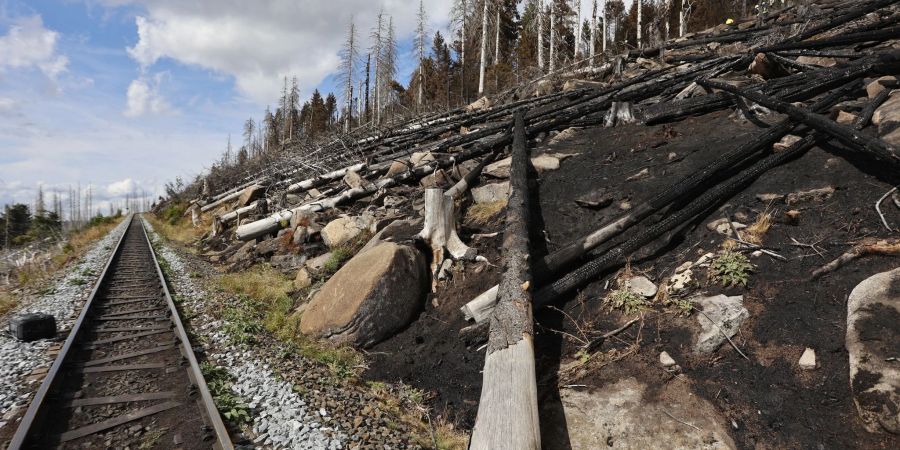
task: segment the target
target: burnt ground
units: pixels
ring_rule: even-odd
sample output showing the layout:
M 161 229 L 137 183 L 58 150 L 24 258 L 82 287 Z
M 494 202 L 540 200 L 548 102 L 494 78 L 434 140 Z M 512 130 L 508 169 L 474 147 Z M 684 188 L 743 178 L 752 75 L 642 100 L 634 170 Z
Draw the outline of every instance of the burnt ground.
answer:
M 815 282 L 808 279 L 811 271 L 834 259 L 864 237 L 888 235 L 872 205 L 898 180 L 872 175 L 874 166 L 851 156 L 852 163 L 838 154 L 840 150 L 815 147 L 801 157 L 767 173 L 709 215 L 683 229 L 681 234 L 650 256 L 635 255 L 630 268 L 659 283 L 679 265 L 719 248 L 724 238 L 704 225 L 726 215 L 747 225 L 769 206 L 776 221 L 764 238 L 764 246 L 788 258 L 784 262 L 765 255 L 750 257 L 756 268 L 747 286 L 726 289 L 708 282 L 705 274 L 694 274 L 701 283 L 697 293 L 743 295 L 750 317 L 734 340 L 750 360 L 745 360 L 727 344 L 711 355 L 696 355 L 692 348 L 698 319 L 657 303 L 644 313 L 642 322 L 603 344 L 585 368 L 556 377 L 560 367 L 570 365 L 581 343 L 562 335 L 600 334 L 619 327 L 631 318 L 602 306 L 606 284 L 616 276 L 610 272 L 578 292 L 536 313 L 536 345 L 544 430 L 563 425 L 556 402 L 557 385 L 574 384 L 597 388 L 625 377 L 635 377 L 652 387 L 675 382 L 689 384 L 693 392 L 711 402 L 730 423 L 731 437 L 740 448 L 897 448 L 898 437 L 866 433 L 857 415 L 850 391 L 848 357 L 844 345 L 847 297 L 854 286 L 868 276 L 897 267 L 897 260 L 879 256 L 865 257 Z M 564 244 L 620 213 L 623 200 L 635 205 L 708 163 L 712 158 L 763 131 L 754 124 L 737 121 L 726 111 L 667 125 L 583 129 L 563 142 L 534 145 L 533 154 L 547 151 L 578 154 L 562 162 L 560 170 L 541 174 L 535 209 L 536 224 L 546 231 L 546 241 L 535 244 L 535 257 Z M 458 336 L 465 325 L 458 308 L 500 279 L 498 267 L 470 263 L 454 279 L 441 285 L 433 301 L 429 301 L 420 317 L 404 331 L 370 349 L 370 368 L 365 375 L 368 379 L 400 380 L 431 393 L 431 406 L 460 427 L 472 427 L 479 397 L 484 350 Z M 825 201 L 807 201 L 793 205 L 761 203 L 755 196 L 762 193 L 786 193 L 831 186 L 837 191 Z M 466 233 L 502 231 L 499 223 L 480 229 L 463 228 L 463 238 L 493 262 L 499 261 L 500 237 L 470 241 Z M 595 212 L 574 204 L 574 198 L 604 186 L 617 197 L 613 205 Z M 815 349 L 819 369 L 803 372 L 796 363 L 806 346 Z M 683 369 L 676 377 L 658 365 L 659 351 L 667 351 Z M 900 211 L 888 202 L 884 207 L 889 223 L 900 224 Z M 800 221 L 793 225 L 782 219 L 787 209 L 800 210 Z M 651 178 L 625 181 L 646 167 Z M 815 248 L 793 245 L 792 238 L 803 244 L 817 243 Z M 777 117 L 764 118 L 772 124 Z

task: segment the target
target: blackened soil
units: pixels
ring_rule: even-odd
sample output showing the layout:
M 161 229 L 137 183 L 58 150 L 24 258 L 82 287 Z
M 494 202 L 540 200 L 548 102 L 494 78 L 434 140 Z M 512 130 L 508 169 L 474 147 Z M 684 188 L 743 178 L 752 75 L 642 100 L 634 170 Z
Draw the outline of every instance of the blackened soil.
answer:
M 630 375 L 652 386 L 670 382 L 688 382 L 694 392 L 718 408 L 739 448 L 899 448 L 898 436 L 869 434 L 862 426 L 852 401 L 847 353 L 844 347 L 847 296 L 855 285 L 873 274 L 898 267 L 896 258 L 868 256 L 816 281 L 809 281 L 810 272 L 835 258 L 864 237 L 889 237 L 872 205 L 899 180 L 873 174 L 872 163 L 816 147 L 798 159 L 770 171 L 707 216 L 698 219 L 667 245 L 657 245 L 653 256 L 635 255 L 630 266 L 657 282 L 671 275 L 674 267 L 720 248 L 724 237 L 707 229 L 706 223 L 725 216 L 748 225 L 767 207 L 776 220 L 764 238 L 764 246 L 788 259 L 784 262 L 764 255 L 750 257 L 756 268 L 746 287 L 723 288 L 708 281 L 705 271 L 694 275 L 700 283 L 696 293 L 742 295 L 750 317 L 734 340 L 750 360 L 744 359 L 727 344 L 709 356 L 693 353 L 697 317 L 680 315 L 675 308 L 656 303 L 644 313 L 643 321 L 603 344 L 598 350 L 608 362 L 557 377 L 558 368 L 571 364 L 581 343 L 561 332 L 584 339 L 619 327 L 631 318 L 601 306 L 615 273 L 610 273 L 536 315 L 536 345 L 541 398 L 545 413 L 541 423 L 560 424 L 559 407 L 553 408 L 559 384 L 580 384 L 595 388 Z M 543 220 L 546 241 L 534 246 L 538 257 L 542 247 L 552 250 L 582 235 L 694 172 L 722 153 L 762 132 L 754 124 L 738 123 L 726 111 L 667 125 L 583 129 L 570 139 L 552 144 L 536 144 L 533 153 L 558 152 L 578 155 L 563 161 L 560 170 L 541 174 L 536 211 Z M 429 305 L 409 329 L 374 347 L 367 378 L 405 382 L 434 394 L 431 405 L 464 428 L 473 424 L 480 386 L 484 351 L 458 337 L 464 323 L 457 308 L 498 281 L 498 268 L 470 263 L 437 293 L 438 306 Z M 831 186 L 837 190 L 829 199 L 792 204 L 760 202 L 755 196 L 764 193 L 783 194 Z M 615 195 L 613 204 L 601 210 L 585 209 L 573 200 L 601 186 Z M 470 242 L 493 263 L 498 262 L 500 237 Z M 666 351 L 681 365 L 682 373 L 675 378 L 658 366 L 658 352 Z M 807 346 L 816 350 L 818 370 L 802 371 L 796 363 Z M 900 211 L 892 206 L 884 208 L 889 223 L 900 224 Z M 800 211 L 799 223 L 789 225 L 783 214 L 788 210 Z M 650 177 L 627 180 L 647 168 Z M 642 223 L 628 233 L 638 232 L 647 226 Z M 636 341 L 638 350 L 626 353 Z

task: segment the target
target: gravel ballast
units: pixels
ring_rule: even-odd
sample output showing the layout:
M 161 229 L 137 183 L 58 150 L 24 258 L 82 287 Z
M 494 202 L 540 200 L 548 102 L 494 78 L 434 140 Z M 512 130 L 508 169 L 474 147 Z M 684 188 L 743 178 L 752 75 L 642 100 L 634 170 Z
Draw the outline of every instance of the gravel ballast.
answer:
M 274 448 L 335 449 L 346 448 L 348 437 L 325 408 L 314 408 L 294 390 L 292 384 L 278 377 L 265 361 L 265 355 L 259 354 L 256 349 L 232 344 L 222 330 L 224 323 L 218 319 L 192 322 L 192 331 L 202 339 L 207 359 L 226 369 L 233 378 L 232 391 L 241 401 L 249 406 L 252 418 L 252 440 L 255 445 Z M 201 318 L 211 296 L 191 278 L 189 268 L 182 258 L 158 236 L 149 222 L 144 221 L 158 256 L 168 263 L 167 279 L 174 292 L 186 318 L 198 313 Z
M 30 380 L 26 376 L 39 367 L 49 367 L 54 358 L 48 352 L 48 348 L 63 341 L 68 334 L 112 252 L 119 238 L 125 230 L 128 220 L 126 219 L 108 234 L 97 242 L 75 263 L 67 267 L 59 278 L 44 290 L 45 294 L 33 299 L 23 296 L 22 303 L 1 320 L 3 330 L 0 334 L 0 414 L 0 428 L 16 425 L 10 422 L 19 412 L 29 404 L 31 396 L 41 383 L 37 378 Z M 39 340 L 32 342 L 21 342 L 13 338 L 6 330 L 8 319 L 17 315 L 32 312 L 40 312 L 52 315 L 56 319 L 58 333 L 56 338 Z

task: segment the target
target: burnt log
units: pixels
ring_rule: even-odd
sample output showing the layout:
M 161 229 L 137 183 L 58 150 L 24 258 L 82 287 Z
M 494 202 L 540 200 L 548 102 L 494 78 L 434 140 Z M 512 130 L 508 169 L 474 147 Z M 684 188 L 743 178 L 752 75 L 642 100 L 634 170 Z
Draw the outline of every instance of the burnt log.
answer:
M 483 375 L 481 398 L 469 448 L 475 450 L 537 450 L 541 448 L 537 395 L 537 386 L 533 340 L 533 324 L 530 285 L 528 222 L 528 155 L 523 114 L 516 113 L 510 177 L 510 193 L 502 249 L 504 268 L 499 290 L 499 302 L 491 322 Z
M 784 101 L 778 100 L 757 92 L 743 90 L 724 83 L 708 80 L 700 80 L 699 83 L 708 87 L 719 89 L 744 97 L 759 104 L 787 115 L 795 120 L 838 139 L 851 148 L 871 156 L 880 161 L 896 167 L 900 170 L 900 152 L 893 146 L 879 139 L 865 135 L 853 128 L 840 125 L 825 117 L 815 113 L 811 113 Z

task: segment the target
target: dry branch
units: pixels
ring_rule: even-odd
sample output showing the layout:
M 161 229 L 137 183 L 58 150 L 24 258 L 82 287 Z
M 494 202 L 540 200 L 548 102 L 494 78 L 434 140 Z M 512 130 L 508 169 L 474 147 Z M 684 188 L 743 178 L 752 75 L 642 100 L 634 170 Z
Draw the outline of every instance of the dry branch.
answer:
M 816 270 L 810 275 L 813 280 L 817 279 L 826 274 L 833 272 L 843 266 L 861 257 L 871 255 L 900 255 L 900 240 L 896 239 L 879 239 L 867 238 L 839 257 L 831 262 Z

